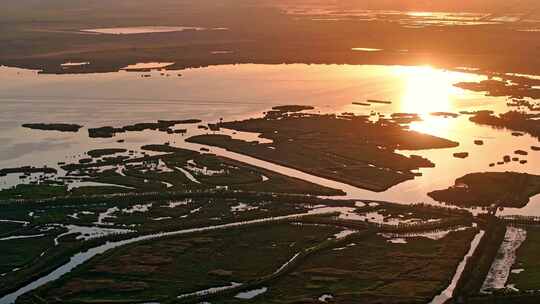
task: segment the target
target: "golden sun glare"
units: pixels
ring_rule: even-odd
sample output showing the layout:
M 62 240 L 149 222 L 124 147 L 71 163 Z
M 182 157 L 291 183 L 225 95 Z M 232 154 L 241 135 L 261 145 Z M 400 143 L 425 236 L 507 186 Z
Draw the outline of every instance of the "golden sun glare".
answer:
M 454 90 L 451 82 L 446 72 L 434 69 L 429 66 L 422 66 L 420 67 L 396 67 L 395 72 L 400 76 L 404 83 L 404 91 L 400 103 L 402 112 L 423 114 L 427 114 L 438 111 L 452 111 L 452 105 L 451 96 Z
M 455 110 L 454 105 L 455 98 L 460 94 L 459 90 L 453 86 L 453 76 L 451 72 L 444 71 L 435 69 L 430 66 L 420 66 L 418 67 L 395 67 L 394 72 L 402 79 L 404 90 L 400 102 L 400 111 L 406 113 L 417 113 L 422 116 L 423 121 L 411 125 L 411 129 L 421 132 L 441 136 L 448 135 L 449 128 L 451 124 L 450 120 L 431 116 L 430 113 L 435 112 L 452 112 Z

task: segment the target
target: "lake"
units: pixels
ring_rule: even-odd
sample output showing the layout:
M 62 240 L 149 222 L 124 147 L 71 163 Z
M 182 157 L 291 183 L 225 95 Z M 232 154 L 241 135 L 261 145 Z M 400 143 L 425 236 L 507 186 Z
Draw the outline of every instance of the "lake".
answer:
M 289 104 L 314 105 L 319 112 L 352 112 L 358 114 L 407 112 L 419 113 L 424 121 L 411 123 L 411 129 L 458 141 L 461 146 L 450 149 L 401 152 L 425 156 L 436 164 L 435 168 L 421 169 L 423 176 L 398 185 L 382 193 L 375 193 L 353 187 L 347 190 L 350 197 L 393 201 L 407 203 L 430 202 L 426 192 L 451 186 L 455 179 L 470 172 L 493 171 L 513 171 L 540 174 L 540 152 L 530 152 L 530 145 L 538 145 L 538 140 L 527 135 L 519 137 L 512 136 L 511 132 L 472 124 L 466 115 L 450 118 L 431 116 L 430 112 L 453 112 L 488 109 L 497 112 L 507 112 L 506 97 L 491 97 L 453 87 L 456 82 L 486 80 L 486 76 L 465 72 L 441 70 L 426 66 L 364 66 L 342 65 L 307 65 L 303 64 L 281 65 L 242 64 L 215 66 L 177 71 L 154 70 L 149 72 L 120 71 L 113 73 L 62 75 L 40 74 L 34 71 L 0 66 L 0 140 L 0 168 L 28 165 L 57 167 L 57 162 L 79 160 L 88 150 L 106 147 L 121 147 L 135 150 L 144 144 L 170 142 L 174 145 L 184 146 L 183 139 L 201 132 L 195 125 L 189 126 L 187 136 L 171 135 L 156 131 L 132 132 L 108 139 L 89 139 L 86 128 L 110 125 L 118 127 L 133 123 L 154 121 L 160 119 L 182 119 L 199 118 L 206 122 L 217 122 L 220 118 L 231 120 L 259 116 L 273 106 Z M 39 122 L 77 123 L 86 126 L 77 133 L 65 133 L 24 129 L 21 124 Z M 495 163 L 518 149 L 529 151 L 526 165 L 513 162 L 491 168 L 488 164 Z M 540 206 L 531 202 L 527 207 L 517 210 L 507 209 L 504 213 L 540 215 Z M 5 188 L 19 182 L 18 177 L 0 177 L 0 187 Z M 391 104 L 354 105 L 353 102 L 364 102 L 369 99 L 393 101 Z M 456 159 L 452 155 L 457 152 L 470 152 L 467 159 Z M 484 140 L 483 146 L 474 145 L 474 140 Z M 117 143 L 117 139 L 124 139 L 126 143 Z M 538 195 L 533 201 L 540 202 Z

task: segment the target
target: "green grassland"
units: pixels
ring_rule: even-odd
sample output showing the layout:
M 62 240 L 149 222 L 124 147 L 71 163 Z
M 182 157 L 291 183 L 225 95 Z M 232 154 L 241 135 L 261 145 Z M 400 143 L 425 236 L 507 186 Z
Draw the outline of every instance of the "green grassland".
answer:
M 285 215 L 305 213 L 308 205 L 333 202 L 302 196 L 282 196 L 218 192 L 213 194 L 198 194 L 188 195 L 172 200 L 159 200 L 141 201 L 143 198 L 136 197 L 123 200 L 119 198 L 110 198 L 94 199 L 90 202 L 71 199 L 50 203 L 32 203 L 0 205 L 1 219 L 30 222 L 26 225 L 8 222 L 0 222 L 1 233 L 0 238 L 23 235 L 45 234 L 40 238 L 34 238 L 0 241 L 0 245 L 10 248 L 0 251 L 0 274 L 16 268 L 22 268 L 17 271 L 7 273 L 0 281 L 0 293 L 5 293 L 65 263 L 70 256 L 82 250 L 119 237 L 131 237 L 136 235 L 201 227 Z M 96 226 L 99 215 L 112 208 L 117 208 L 112 217 L 102 221 L 106 228 L 128 229 L 134 232 L 125 235 L 104 237 L 87 241 L 79 240 L 72 234 L 59 239 L 57 247 L 52 240 L 68 230 L 59 225 Z M 137 205 L 149 205 L 147 212 L 129 211 Z M 239 206 L 244 203 L 248 208 L 242 211 L 233 211 L 233 207 Z M 352 202 L 342 201 L 332 203 L 339 205 L 352 205 Z
M 58 185 L 45 185 L 47 184 L 39 185 L 20 184 L 10 189 L 5 189 L 0 191 L 0 200 L 15 199 L 23 198 L 28 199 L 39 199 L 52 197 L 63 196 L 67 195 L 68 193 L 67 187 Z
M 176 237 L 126 246 L 95 258 L 66 277 L 36 291 L 21 303 L 30 303 L 37 298 L 54 299 L 69 303 L 100 303 L 111 302 L 164 301 L 174 300 L 176 296 L 213 287 L 227 286 L 234 282 L 248 282 L 272 273 L 296 253 L 324 241 L 338 230 L 329 226 L 277 224 L 252 227 L 248 229 L 232 229 L 225 231 L 199 234 L 187 237 Z M 407 244 L 393 244 L 374 233 L 358 235 L 337 246 L 322 250 L 305 258 L 296 266 L 282 276 L 265 283 L 267 292 L 249 301 L 249 303 L 314 303 L 322 295 L 330 293 L 338 303 L 380 303 L 383 298 L 385 303 L 426 303 L 447 286 L 475 233 L 474 229 L 452 233 L 439 241 L 422 238 L 409 239 Z M 234 298 L 234 294 L 222 294 L 208 300 L 219 303 L 242 303 L 247 301 Z
M 334 115 L 289 114 L 285 112 L 271 111 L 263 118 L 251 119 L 220 123 L 221 127 L 240 131 L 261 133 L 261 137 L 272 140 L 272 143 L 261 144 L 234 139 L 227 135 L 211 134 L 190 137 L 186 141 L 219 147 L 303 171 L 318 176 L 335 180 L 373 191 L 380 192 L 407 180 L 413 179 L 415 175 L 412 171 L 421 168 L 435 166 L 428 159 L 413 155 L 409 157 L 396 153 L 397 149 L 415 150 L 445 148 L 455 147 L 459 144 L 449 140 L 412 131 L 396 123 L 386 120 L 374 123 L 362 116 L 352 116 L 345 118 Z M 305 156 L 309 150 L 309 157 Z
M 268 286 L 268 291 L 248 303 L 314 303 L 322 295 L 332 295 L 336 303 L 427 303 L 448 285 L 474 234 L 474 229 L 465 231 L 455 232 L 438 241 L 423 238 L 409 239 L 407 244 L 392 244 L 375 234 L 357 240 L 353 239 L 342 247 L 320 252 L 308 259 L 292 272 Z M 222 303 L 241 303 L 246 302 L 238 299 L 226 299 Z
M 340 229 L 324 226 L 304 226 L 288 224 L 277 224 L 251 227 L 247 229 L 233 229 L 217 232 L 198 234 L 192 236 L 176 237 L 126 246 L 96 258 L 67 277 L 35 293 L 47 299 L 59 299 L 64 302 L 101 302 L 109 300 L 129 301 L 172 298 L 178 295 L 214 287 L 225 286 L 233 282 L 246 282 L 272 273 L 299 251 L 319 243 L 336 233 Z
M 202 191 L 213 191 L 219 188 L 224 189 L 259 192 L 278 193 L 308 194 L 329 196 L 345 194 L 341 191 L 283 175 L 236 161 L 210 154 L 204 154 L 193 151 L 161 145 L 142 146 L 143 150 L 160 151 L 167 151 L 168 153 L 152 156 L 136 157 L 132 158 L 122 155 L 97 159 L 91 159 L 87 162 L 66 164 L 62 166 L 70 178 L 77 178 L 81 181 L 103 183 L 103 186 L 75 186 L 70 190 L 61 181 L 44 179 L 40 184 L 22 184 L 0 191 L 0 201 L 17 199 L 32 200 L 49 199 L 63 197 L 72 198 L 123 193 Z M 110 149 L 105 150 L 95 150 L 97 154 L 109 153 Z M 185 170 L 197 180 L 192 180 L 181 170 Z M 164 163 L 166 168 L 162 167 Z
M 471 173 L 457 179 L 454 186 L 441 190 L 433 191 L 427 194 L 437 201 L 451 203 L 456 205 L 468 207 L 473 206 L 489 206 L 494 205 L 502 207 L 508 207 L 521 208 L 528 204 L 530 198 L 540 193 L 540 176 L 525 173 L 511 172 L 483 172 L 481 173 Z
M 2 246 L 2 250 L 0 262 L 0 273 L 6 273 L 14 269 L 24 267 L 39 257 L 44 252 L 53 246 L 53 237 L 49 235 L 50 236 L 46 236 L 28 239 L 17 239 L 0 241 L 0 245 Z

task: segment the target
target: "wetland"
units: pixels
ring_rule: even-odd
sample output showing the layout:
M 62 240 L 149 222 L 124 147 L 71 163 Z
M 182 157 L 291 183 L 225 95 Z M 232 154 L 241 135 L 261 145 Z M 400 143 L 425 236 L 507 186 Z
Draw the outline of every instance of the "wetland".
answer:
M 22 0 L 3 4 L 0 37 L 0 294 L 0 304 L 87 303 L 537 303 L 540 296 L 537 264 L 540 218 L 540 62 L 536 53 L 540 46 L 537 31 L 539 4 L 531 0 L 519 0 L 510 7 L 503 0 L 445 1 L 309 1 L 305 0 L 165 1 L 44 1 Z
M 356 72 L 350 81 L 357 84 L 359 75 L 379 75 L 393 87 L 393 74 L 429 72 L 445 78 L 447 104 L 427 107 L 418 113 L 411 112 L 406 103 L 432 100 L 420 90 L 414 99 L 401 91 L 378 97 L 393 102 L 369 102 L 370 107 L 360 108 L 345 100 L 332 106 L 325 105 L 329 95 L 303 97 L 293 90 L 282 90 L 282 95 L 305 103 L 288 104 L 268 102 L 239 104 L 229 116 L 223 114 L 232 104 L 215 100 L 171 100 L 168 104 L 187 103 L 193 110 L 165 114 L 134 97 L 131 108 L 142 112 L 127 119 L 110 110 L 98 115 L 75 118 L 62 112 L 57 119 L 86 126 L 76 133 L 56 133 L 20 127 L 32 117 L 24 114 L 11 128 L 37 142 L 62 143 L 62 157 L 53 145 L 40 151 L 20 144 L 18 157 L 2 159 L 2 163 L 27 165 L 2 169 L 4 186 L 0 193 L 6 229 L 1 239 L 24 251 L 7 251 L 3 273 L 5 304 L 16 298 L 23 304 L 50 297 L 67 302 L 146 302 L 214 300 L 233 303 L 255 290 L 252 302 L 306 301 L 328 295 L 339 301 L 416 301 L 420 303 L 450 298 L 457 293 L 477 297 L 481 286 L 469 294 L 466 278 L 486 275 L 494 258 L 483 251 L 495 252 L 500 244 L 495 236 L 479 242 L 479 249 L 467 246 L 491 225 L 504 226 L 507 217 L 535 216 L 537 155 L 534 151 L 536 139 L 530 135 L 515 137 L 510 130 L 475 123 L 473 117 L 504 111 L 508 106 L 503 97 L 488 97 L 453 87 L 455 77 L 477 78 L 483 76 L 425 68 L 391 67 L 354 67 L 259 66 L 255 65 L 182 71 L 183 78 L 174 80 L 175 86 L 208 85 L 197 73 L 235 83 L 231 75 L 252 75 L 257 67 L 279 76 L 284 70 L 302 75 L 314 68 L 326 71 L 328 77 L 344 82 L 340 73 Z M 394 265 L 379 270 L 380 258 L 391 256 L 399 264 L 407 263 L 419 273 L 396 275 Z M 511 161 L 490 168 L 500 155 L 492 156 L 491 149 L 504 143 L 508 154 L 529 162 L 525 164 Z M 97 76 L 106 81 L 137 83 L 139 71 Z M 85 258 L 78 267 L 61 268 L 81 251 L 94 248 L 105 255 Z M 312 233 L 304 240 L 280 241 L 284 230 L 290 232 L 297 228 Z M 226 260 L 245 252 L 246 245 L 262 252 L 246 259 L 246 266 Z M 373 100 L 362 93 L 365 89 L 342 89 L 345 97 Z M 183 276 L 170 278 L 168 285 L 145 275 L 149 272 Z M 478 258 L 486 272 L 469 274 L 468 263 Z M 351 268 L 357 249 L 373 255 Z M 235 224 L 219 232 L 197 232 L 197 228 Z M 52 76 L 29 73 L 23 79 L 38 83 Z M 169 237 L 167 233 L 192 229 L 195 236 Z M 93 80 L 81 75 L 73 76 L 75 88 Z M 261 88 L 268 78 L 252 79 L 253 88 Z M 452 156 L 466 150 L 470 157 L 458 160 Z M 309 80 L 314 89 L 329 80 Z M 99 247 L 108 241 L 118 241 L 119 247 Z M 258 219 L 284 218 L 278 222 L 258 223 Z M 98 95 L 79 102 L 86 107 L 90 99 L 100 104 Z M 474 216 L 479 213 L 475 206 L 487 208 L 488 215 Z M 215 259 L 216 245 L 221 249 L 223 261 Z M 25 137 L 11 139 L 14 147 L 25 141 Z M 374 274 L 359 270 L 368 266 L 378 269 Z M 154 84 L 168 88 L 166 77 Z M 107 105 L 120 109 L 125 104 L 112 102 Z M 480 173 L 489 169 L 498 168 L 502 172 Z M 210 254 L 218 264 L 207 264 Z M 283 286 L 294 286 L 294 292 L 283 290 Z M 254 98 L 242 92 L 236 98 Z M 490 106 L 479 106 L 487 97 Z M 26 252 L 27 246 L 42 246 Z M 303 237 L 299 231 L 288 236 Z M 251 264 L 266 266 L 263 271 Z

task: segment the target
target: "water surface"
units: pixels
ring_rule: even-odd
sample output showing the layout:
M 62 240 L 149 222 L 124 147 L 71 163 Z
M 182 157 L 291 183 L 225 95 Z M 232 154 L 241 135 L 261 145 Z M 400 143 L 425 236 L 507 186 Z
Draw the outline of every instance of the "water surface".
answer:
M 135 27 L 122 27 L 106 28 L 84 29 L 80 31 L 84 32 L 114 35 L 124 35 L 137 34 L 160 33 L 172 32 L 193 31 L 200 31 L 208 29 L 203 27 L 189 26 L 137 26 Z
M 88 139 L 86 127 L 118 126 L 161 119 L 179 119 L 198 118 L 208 122 L 217 122 L 221 118 L 226 120 L 241 119 L 256 116 L 276 105 L 293 104 L 314 105 L 319 112 L 351 112 L 358 114 L 382 113 L 386 115 L 397 112 L 419 113 L 424 121 L 411 123 L 411 129 L 460 142 L 458 148 L 417 151 L 399 151 L 404 154 L 419 154 L 433 161 L 437 167 L 420 170 L 423 176 L 398 185 L 382 193 L 376 193 L 321 179 L 320 182 L 346 187 L 349 197 L 385 200 L 407 203 L 432 202 L 425 193 L 452 185 L 455 179 L 471 172 L 494 171 L 513 171 L 540 174 L 540 152 L 531 152 L 530 145 L 539 145 L 538 140 L 528 135 L 515 137 L 508 131 L 469 123 L 467 115 L 451 118 L 431 116 L 431 112 L 455 112 L 488 109 L 503 113 L 509 110 L 504 97 L 491 97 L 457 88 L 452 84 L 462 81 L 480 81 L 488 78 L 471 72 L 459 72 L 436 69 L 428 66 L 364 66 L 342 65 L 271 65 L 241 64 L 162 72 L 158 70 L 144 73 L 122 71 L 114 73 L 67 75 L 48 75 L 16 68 L 0 67 L 0 140 L 0 168 L 26 165 L 55 166 L 60 161 L 71 162 L 83 157 L 86 151 L 97 148 L 124 148 L 136 150 L 142 145 L 169 142 L 175 146 L 201 148 L 183 142 L 186 137 L 207 132 L 190 125 L 186 136 L 172 135 L 154 131 L 129 132 L 110 139 Z M 78 123 L 86 126 L 78 133 L 47 132 L 22 128 L 21 123 L 50 122 Z M 515 162 L 493 167 L 488 167 L 519 148 L 530 152 L 525 165 Z M 540 214 L 540 204 L 532 203 L 521 210 L 507 209 L 503 214 Z M 264 166 L 299 177 L 302 172 L 259 162 Z M 19 181 L 16 175 L 0 178 L 0 187 L 7 187 Z M 369 99 L 393 101 L 391 104 L 354 105 L 353 102 L 364 102 Z M 454 152 L 470 152 L 468 159 L 457 159 L 452 156 Z M 255 161 L 223 150 L 222 153 L 248 161 Z M 483 146 L 473 144 L 476 139 L 484 140 Z M 174 76 L 181 73 L 181 77 L 167 77 L 167 73 Z M 313 180 L 312 176 L 304 175 L 304 179 Z M 540 196 L 533 198 L 534 203 L 540 201 Z M 121 138 L 126 143 L 116 143 Z

